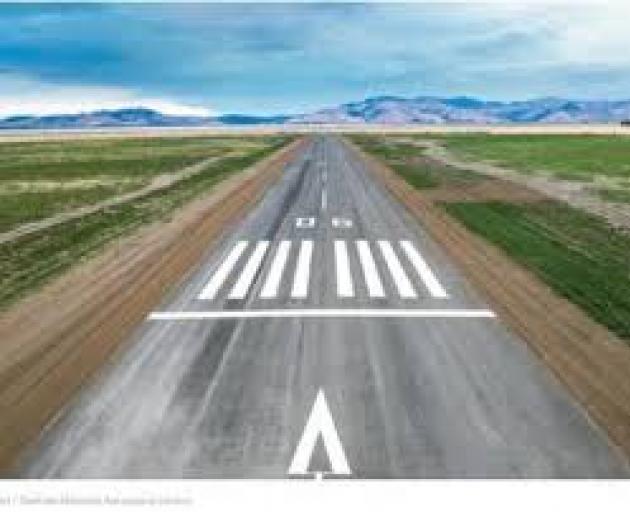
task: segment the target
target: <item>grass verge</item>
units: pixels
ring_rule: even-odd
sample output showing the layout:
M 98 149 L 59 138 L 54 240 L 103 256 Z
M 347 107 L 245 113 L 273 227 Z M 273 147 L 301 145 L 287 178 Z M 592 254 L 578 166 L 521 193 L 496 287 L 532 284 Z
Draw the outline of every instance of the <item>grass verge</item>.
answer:
M 614 203 L 623 203 L 630 204 L 630 189 L 619 189 L 605 188 L 601 188 L 596 191 L 600 197 L 606 201 Z
M 127 140 L 92 140 L 0 143 L 0 232 L 9 230 L 23 223 L 30 222 L 83 206 L 94 204 L 104 200 L 145 186 L 158 175 L 176 172 L 190 165 L 211 157 L 223 158 L 229 156 L 246 155 L 269 144 L 269 137 L 232 138 L 220 137 L 196 137 L 188 138 L 131 139 Z
M 626 341 L 630 340 L 630 236 L 611 227 L 603 220 L 552 200 L 528 204 L 515 204 L 503 202 L 469 203 L 446 203 L 442 206 L 469 229 L 485 238 L 502 249 L 512 258 L 532 271 L 556 292 L 578 305 L 589 315 Z
M 207 191 L 218 182 L 234 172 L 242 170 L 275 151 L 288 142 L 289 138 L 272 138 L 266 148 L 255 150 L 244 156 L 227 157 L 211 164 L 202 172 L 179 182 L 167 189 L 158 191 L 132 202 L 119 205 L 26 236 L 17 240 L 0 245 L 0 309 L 5 309 L 17 300 L 83 259 L 87 258 L 108 243 L 131 232 L 143 224 L 164 219 L 179 206 Z
M 379 158 L 416 189 L 430 189 L 448 185 L 463 185 L 475 183 L 485 180 L 485 176 L 471 171 L 467 171 L 440 164 L 423 156 L 424 148 L 414 144 L 413 140 L 402 141 L 395 137 L 390 137 L 382 135 L 355 135 L 348 137 L 365 151 Z
M 487 161 L 497 165 L 525 172 L 546 171 L 562 179 L 570 180 L 589 181 L 596 175 L 630 179 L 630 138 L 622 136 L 582 135 L 501 135 L 477 134 L 442 135 L 435 138 L 445 142 L 447 147 L 465 160 L 476 161 Z

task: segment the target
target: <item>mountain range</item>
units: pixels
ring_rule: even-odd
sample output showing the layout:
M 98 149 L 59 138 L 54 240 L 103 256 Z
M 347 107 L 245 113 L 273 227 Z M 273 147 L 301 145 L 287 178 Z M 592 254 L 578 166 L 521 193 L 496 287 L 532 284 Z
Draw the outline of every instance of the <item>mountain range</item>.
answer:
M 556 98 L 545 98 L 523 101 L 487 101 L 469 97 L 444 98 L 424 96 L 409 98 L 394 96 L 379 96 L 299 115 L 262 116 L 239 114 L 232 114 L 209 117 L 167 115 L 151 109 L 136 107 L 76 114 L 41 116 L 13 116 L 0 120 L 0 129 L 77 129 L 115 127 L 173 127 L 233 126 L 282 124 L 440 124 L 451 123 L 494 124 L 525 123 L 615 123 L 630 120 L 630 100 L 576 100 Z

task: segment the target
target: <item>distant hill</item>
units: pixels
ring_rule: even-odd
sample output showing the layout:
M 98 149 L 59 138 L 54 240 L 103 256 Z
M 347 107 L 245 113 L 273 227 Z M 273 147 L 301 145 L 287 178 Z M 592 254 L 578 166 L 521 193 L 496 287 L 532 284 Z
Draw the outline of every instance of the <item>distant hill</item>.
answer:
M 14 116 L 0 120 L 0 129 L 78 129 L 120 127 L 181 127 L 233 125 L 275 124 L 284 122 L 289 118 L 285 116 L 269 116 L 228 115 L 213 117 L 183 116 L 176 116 L 163 114 L 155 110 L 139 107 L 114 110 L 105 110 L 86 113 L 66 115 L 32 116 Z
M 555 98 L 545 98 L 526 101 L 503 102 L 482 100 L 466 97 L 445 98 L 429 97 L 406 98 L 391 96 L 380 96 L 346 104 L 308 114 L 293 117 L 290 122 L 307 123 L 373 123 L 396 124 L 427 123 L 433 124 L 454 123 L 561 123 L 614 122 L 630 119 L 630 100 L 618 101 L 584 101 Z
M 181 116 L 167 115 L 154 110 L 140 107 L 68 115 L 34 116 L 14 116 L 0 120 L 0 129 L 78 129 L 112 127 L 179 127 L 202 126 L 241 126 L 267 124 L 294 124 L 298 123 L 317 124 L 411 124 L 415 123 L 432 124 L 459 123 L 497 124 L 516 123 L 595 123 L 618 122 L 630 120 L 630 100 L 611 101 L 599 100 L 572 100 L 557 98 L 548 98 L 510 102 L 486 101 L 469 97 L 444 98 L 423 96 L 414 98 L 406 98 L 394 96 L 379 96 L 299 115 L 258 116 L 239 114 L 230 114 L 213 117 Z
M 7 129 L 60 129 L 83 128 L 112 127 L 185 126 L 201 125 L 211 121 L 200 117 L 178 116 L 165 115 L 155 110 L 144 108 L 128 108 L 117 110 L 105 110 L 78 114 L 39 116 L 14 116 L 0 120 L 0 128 Z

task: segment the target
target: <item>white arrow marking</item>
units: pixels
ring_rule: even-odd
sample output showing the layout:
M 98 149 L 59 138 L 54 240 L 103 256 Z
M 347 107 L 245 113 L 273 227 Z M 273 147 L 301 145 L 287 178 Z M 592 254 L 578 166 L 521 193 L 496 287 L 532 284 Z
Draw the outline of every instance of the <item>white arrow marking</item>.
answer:
M 328 455 L 332 470 L 332 474 L 347 475 L 351 473 L 346 457 L 323 392 L 320 388 L 301 438 L 296 449 L 288 474 L 295 475 L 309 475 L 308 468 L 319 435 L 321 434 L 325 449 Z

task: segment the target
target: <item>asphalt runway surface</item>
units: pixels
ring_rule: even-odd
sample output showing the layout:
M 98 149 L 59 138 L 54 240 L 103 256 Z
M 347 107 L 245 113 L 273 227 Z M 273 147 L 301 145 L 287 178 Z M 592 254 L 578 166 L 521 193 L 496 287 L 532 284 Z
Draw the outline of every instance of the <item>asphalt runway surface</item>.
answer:
M 350 478 L 612 478 L 629 476 L 626 462 L 534 354 L 493 313 L 421 227 L 370 175 L 362 163 L 335 136 L 313 136 L 309 145 L 245 219 L 229 230 L 188 279 L 139 327 L 123 352 L 52 422 L 21 463 L 18 476 L 34 478 Z

